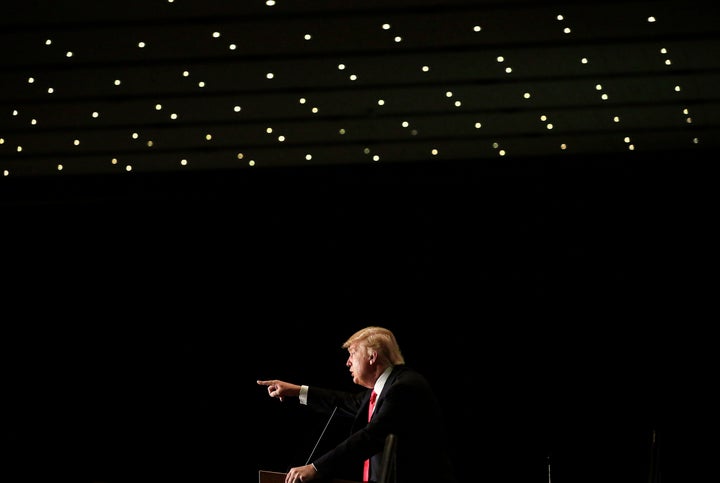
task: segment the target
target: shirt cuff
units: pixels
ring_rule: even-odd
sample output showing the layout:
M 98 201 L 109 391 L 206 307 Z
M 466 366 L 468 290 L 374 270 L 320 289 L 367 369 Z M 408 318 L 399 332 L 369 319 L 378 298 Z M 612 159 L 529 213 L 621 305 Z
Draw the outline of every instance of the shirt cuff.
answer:
M 305 405 L 307 405 L 307 398 L 308 394 L 309 386 L 305 385 L 301 385 L 300 390 L 299 396 L 299 400 L 300 404 Z

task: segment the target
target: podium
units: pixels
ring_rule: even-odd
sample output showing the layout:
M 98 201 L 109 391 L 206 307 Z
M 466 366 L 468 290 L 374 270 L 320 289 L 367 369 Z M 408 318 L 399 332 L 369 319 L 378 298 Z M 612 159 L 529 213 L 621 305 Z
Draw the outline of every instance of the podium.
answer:
M 261 470 L 259 472 L 259 483 L 284 483 L 287 473 Z M 312 482 L 323 483 L 361 483 L 356 481 L 339 479 L 316 479 Z
M 382 469 L 378 483 L 396 483 L 396 462 L 395 458 L 397 439 L 394 434 L 388 434 L 385 441 L 382 457 Z M 287 473 L 261 470 L 259 472 L 259 483 L 284 483 Z M 311 481 L 318 483 L 363 483 L 357 481 L 338 479 L 324 479 L 320 478 Z

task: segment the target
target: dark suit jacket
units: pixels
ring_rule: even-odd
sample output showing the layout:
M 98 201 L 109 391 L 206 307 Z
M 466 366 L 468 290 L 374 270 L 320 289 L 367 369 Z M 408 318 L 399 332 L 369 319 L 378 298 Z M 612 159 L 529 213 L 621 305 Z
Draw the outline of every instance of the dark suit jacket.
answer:
M 308 394 L 308 407 L 325 412 L 331 412 L 336 406 L 338 415 L 354 418 L 350 436 L 314 461 L 320 477 L 337 477 L 348 474 L 346 469 L 355 468 L 357 477 L 351 479 L 361 480 L 363 461 L 371 457 L 371 481 L 378 481 L 381 473 L 382 454 L 388 434 L 395 434 L 396 456 L 395 479 L 391 473 L 388 481 L 400 483 L 456 483 L 441 408 L 426 378 L 414 370 L 404 365 L 394 367 L 382 391 L 378 396 L 372 420 L 367 423 L 370 389 L 354 393 L 326 389 L 310 386 Z

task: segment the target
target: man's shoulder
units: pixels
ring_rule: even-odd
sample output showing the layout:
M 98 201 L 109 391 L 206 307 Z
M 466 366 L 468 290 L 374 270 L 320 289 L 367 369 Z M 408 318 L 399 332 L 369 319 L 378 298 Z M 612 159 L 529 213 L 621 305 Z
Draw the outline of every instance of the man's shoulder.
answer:
M 417 370 L 405 364 L 394 365 L 392 373 L 391 371 L 390 378 L 398 382 L 404 382 L 418 384 L 427 384 L 427 380 L 424 375 Z

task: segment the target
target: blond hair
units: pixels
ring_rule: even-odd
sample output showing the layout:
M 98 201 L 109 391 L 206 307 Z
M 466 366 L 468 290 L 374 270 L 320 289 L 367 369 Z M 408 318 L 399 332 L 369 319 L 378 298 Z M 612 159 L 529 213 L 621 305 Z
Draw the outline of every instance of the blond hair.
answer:
M 354 344 L 361 345 L 366 348 L 368 353 L 377 352 L 378 357 L 383 364 L 390 364 L 395 365 L 400 364 L 404 364 L 404 359 L 394 334 L 389 330 L 385 328 L 376 326 L 369 326 L 358 331 L 351 336 L 343 343 L 342 348 L 346 349 Z

